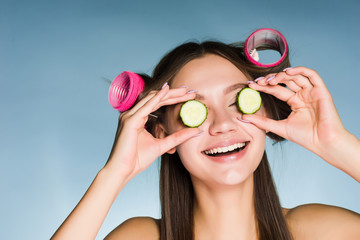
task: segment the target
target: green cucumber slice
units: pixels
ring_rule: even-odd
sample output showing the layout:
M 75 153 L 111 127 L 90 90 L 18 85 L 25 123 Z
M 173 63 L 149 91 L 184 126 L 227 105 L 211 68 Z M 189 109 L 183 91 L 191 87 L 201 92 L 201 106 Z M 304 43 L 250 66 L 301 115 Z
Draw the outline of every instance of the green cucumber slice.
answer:
M 238 107 L 240 111 L 244 114 L 252 114 L 256 112 L 260 109 L 262 101 L 262 99 L 259 92 L 251 88 L 246 87 L 240 90 L 238 94 L 237 101 Z
M 207 107 L 202 103 L 196 100 L 189 100 L 182 105 L 180 111 L 180 116 L 184 125 L 193 128 L 200 126 L 206 119 L 207 117 Z

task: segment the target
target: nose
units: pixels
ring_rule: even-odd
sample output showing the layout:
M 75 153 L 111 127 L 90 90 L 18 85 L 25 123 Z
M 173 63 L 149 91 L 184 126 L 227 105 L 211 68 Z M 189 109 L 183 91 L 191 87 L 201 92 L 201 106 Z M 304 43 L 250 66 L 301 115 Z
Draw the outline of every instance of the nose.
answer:
M 235 112 L 227 111 L 227 109 L 220 108 L 218 109 L 212 109 L 209 113 L 210 116 L 208 116 L 210 126 L 209 127 L 209 134 L 214 136 L 219 134 L 230 133 L 237 130 L 238 125 L 235 120 L 236 120 L 236 117 L 234 113 Z

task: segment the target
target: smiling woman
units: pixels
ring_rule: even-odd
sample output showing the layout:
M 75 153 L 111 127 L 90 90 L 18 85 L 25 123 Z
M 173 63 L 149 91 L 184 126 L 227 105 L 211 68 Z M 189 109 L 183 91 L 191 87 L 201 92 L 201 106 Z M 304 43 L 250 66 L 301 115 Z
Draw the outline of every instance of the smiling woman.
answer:
M 217 42 L 189 43 L 181 45 L 167 54 L 156 67 L 152 76 L 140 75 L 145 83 L 138 102 L 131 108 L 120 115 L 116 138 L 108 161 L 98 174 L 82 200 L 54 235 L 52 239 L 90 239 L 95 237 L 114 200 L 129 180 L 148 167 L 157 157 L 161 156 L 160 185 L 161 219 L 143 218 L 134 218 L 124 222 L 108 235 L 106 239 L 169 239 L 174 240 L 205 239 L 308 239 L 314 237 L 318 239 L 328 239 L 335 236 L 350 239 L 360 236 L 360 218 L 358 214 L 344 209 L 322 205 L 306 205 L 289 210 L 281 207 L 265 152 L 266 135 L 278 142 L 287 138 L 312 151 L 334 166 L 344 171 L 358 181 L 360 180 L 360 141 L 344 129 L 329 93 L 316 71 L 301 67 L 289 68 L 288 54 L 279 65 L 266 68 L 253 65 L 244 55 L 242 45 L 233 46 Z M 183 124 L 179 115 L 182 103 L 195 98 L 205 104 L 208 112 L 206 120 L 196 128 L 189 128 Z M 245 87 L 249 87 L 261 92 L 262 106 L 255 114 L 244 115 L 235 104 L 238 92 Z M 343 225 L 338 227 L 338 218 Z
M 235 103 L 237 94 L 240 90 L 248 85 L 248 81 L 254 79 L 257 72 L 252 72 L 252 65 L 247 64 L 241 53 L 241 49 L 214 42 L 206 42 L 201 44 L 192 43 L 184 44 L 165 56 L 163 63 L 168 65 L 158 67 L 154 72 L 154 76 L 172 76 L 170 69 L 179 68 L 174 77 L 164 79 L 160 82 L 169 82 L 171 88 L 177 89 L 183 86 L 197 90 L 195 98 L 205 103 L 208 108 L 208 118 L 200 127 L 202 134 L 183 143 L 162 156 L 160 187 L 162 206 L 162 214 L 161 229 L 167 229 L 162 234 L 162 239 L 194 239 L 193 233 L 198 231 L 199 239 L 208 239 L 217 236 L 223 240 L 225 236 L 232 237 L 248 237 L 256 234 L 256 224 L 260 239 L 289 239 L 290 237 L 271 176 L 265 152 L 265 131 L 255 126 L 241 121 L 241 115 Z M 185 128 L 178 118 L 179 106 L 161 108 L 153 114 L 161 116 L 148 122 L 147 128 L 152 129 L 154 134 L 161 137 L 177 132 Z M 235 228 L 242 232 L 235 232 L 231 225 L 219 232 L 213 232 L 208 229 L 216 229 L 224 212 L 210 212 L 205 209 L 219 208 L 218 202 L 225 195 L 218 192 L 233 186 L 234 196 L 228 192 L 228 200 L 220 205 L 231 206 L 225 212 L 231 211 L 234 215 L 231 222 L 239 222 L 240 218 L 247 218 L 246 225 Z M 278 120 L 286 118 L 290 112 L 289 105 L 267 94 L 262 94 L 268 104 L 255 114 L 263 115 L 267 114 Z M 213 215 L 217 221 L 208 222 L 209 225 L 198 225 L 204 213 Z M 287 67 L 287 60 L 278 66 L 279 71 Z M 172 196 L 180 196 L 178 203 L 169 201 Z M 241 188 L 242 201 L 237 197 Z M 262 214 L 271 209 L 272 215 Z M 237 148 L 229 152 L 227 149 L 233 147 Z M 282 138 L 273 135 L 275 139 L 279 140 Z M 255 190 L 253 185 L 255 180 L 257 184 Z M 172 216 L 182 216 L 175 220 Z M 216 154 L 205 154 L 211 151 Z M 160 68 L 165 72 L 157 72 Z M 270 110 L 266 114 L 267 106 Z M 226 151 L 226 154 L 217 154 Z M 180 53 L 181 57 L 174 55 Z

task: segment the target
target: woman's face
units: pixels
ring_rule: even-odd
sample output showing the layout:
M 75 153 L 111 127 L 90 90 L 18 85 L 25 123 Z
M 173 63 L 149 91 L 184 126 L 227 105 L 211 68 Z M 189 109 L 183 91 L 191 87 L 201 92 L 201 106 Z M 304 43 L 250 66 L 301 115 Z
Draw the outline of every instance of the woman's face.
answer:
M 236 103 L 236 97 L 239 90 L 247 85 L 248 78 L 229 61 L 219 56 L 209 54 L 204 57 L 190 61 L 181 69 L 175 77 L 170 88 L 175 88 L 186 85 L 190 89 L 198 91 L 196 99 L 207 105 L 208 111 L 208 116 L 204 123 L 199 127 L 202 132 L 200 136 L 194 137 L 180 145 L 176 149 L 185 167 L 191 174 L 193 181 L 198 180 L 209 184 L 232 185 L 238 184 L 251 177 L 262 158 L 265 146 L 265 132 L 251 124 L 242 122 L 237 119 L 241 114 L 238 109 Z M 177 104 L 167 112 L 167 122 L 165 127 L 168 133 L 172 133 L 185 127 L 181 121 L 179 114 L 181 104 Z M 255 114 L 264 114 L 263 107 Z M 221 153 L 214 154 L 214 150 Z

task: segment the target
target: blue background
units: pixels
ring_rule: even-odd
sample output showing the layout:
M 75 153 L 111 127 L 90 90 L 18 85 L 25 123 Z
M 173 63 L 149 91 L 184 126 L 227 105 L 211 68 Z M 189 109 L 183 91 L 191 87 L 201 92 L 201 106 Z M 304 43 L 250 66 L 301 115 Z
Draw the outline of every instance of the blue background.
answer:
M 1 162 L 0 185 L 1 190 L 0 211 L 0 239 L 48 239 L 55 231 L 79 201 L 95 176 L 105 163 L 111 148 L 117 124 L 118 113 L 109 106 L 107 98 L 109 84 L 105 79 L 111 79 L 124 70 L 151 73 L 155 65 L 166 52 L 179 44 L 191 39 L 202 40 L 217 39 L 228 43 L 243 40 L 254 30 L 264 27 L 275 28 L 282 32 L 288 40 L 293 66 L 303 65 L 317 70 L 323 78 L 333 97 L 345 127 L 359 138 L 359 74 L 360 2 L 347 0 L 337 2 L 304 0 L 300 1 L 259 0 L 239 1 L 232 0 L 172 1 L 107 0 L 55 1 L 32 1 L 0 0 L 0 158 Z M 288 141 L 281 145 L 267 147 L 283 207 L 291 208 L 300 204 L 316 202 L 341 206 L 360 213 L 360 184 L 308 151 Z M 133 179 L 119 195 L 101 229 L 97 239 L 102 239 L 105 235 L 124 220 L 134 216 L 148 216 L 159 217 L 158 183 L 158 162 L 156 161 L 150 168 Z

